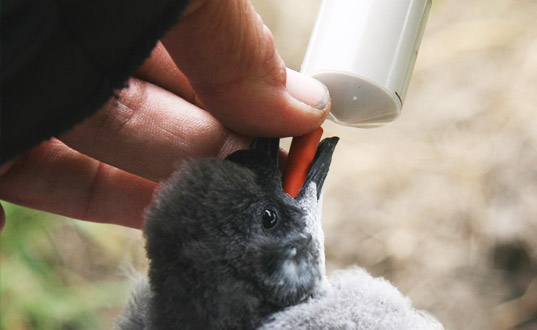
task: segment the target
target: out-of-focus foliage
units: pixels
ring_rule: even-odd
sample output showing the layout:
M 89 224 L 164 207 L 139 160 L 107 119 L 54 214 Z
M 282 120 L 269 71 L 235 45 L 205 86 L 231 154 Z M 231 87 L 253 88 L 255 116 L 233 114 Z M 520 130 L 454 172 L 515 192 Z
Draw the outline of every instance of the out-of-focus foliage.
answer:
M 118 259 L 114 260 L 113 249 L 98 243 L 94 237 L 102 230 L 96 225 L 77 222 L 9 204 L 3 202 L 8 222 L 0 238 L 0 329 L 110 329 L 112 317 L 119 312 L 119 308 L 126 300 L 131 282 L 117 272 Z M 89 266 L 96 267 L 96 271 L 88 271 Z M 109 245 L 113 246 L 115 241 L 111 240 Z

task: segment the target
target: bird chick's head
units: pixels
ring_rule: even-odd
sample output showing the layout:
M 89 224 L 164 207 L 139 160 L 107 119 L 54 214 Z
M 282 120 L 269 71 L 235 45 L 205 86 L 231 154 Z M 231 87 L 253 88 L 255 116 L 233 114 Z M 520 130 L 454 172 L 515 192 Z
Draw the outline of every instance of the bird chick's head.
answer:
M 179 170 L 160 190 L 147 215 L 145 233 L 147 240 L 146 247 L 150 261 L 150 280 L 154 292 L 170 290 L 170 285 L 186 287 L 177 289 L 191 295 L 205 286 L 220 285 L 217 291 L 246 292 L 273 306 L 288 306 L 299 302 L 312 295 L 316 287 L 324 278 L 324 239 L 320 221 L 320 196 L 337 138 L 330 138 L 321 142 L 314 161 L 303 186 L 297 197 L 293 198 L 283 191 L 280 172 L 278 167 L 279 139 L 256 139 L 249 150 L 236 151 L 225 159 L 205 159 L 185 162 Z M 202 283 L 185 283 L 182 279 L 189 274 Z

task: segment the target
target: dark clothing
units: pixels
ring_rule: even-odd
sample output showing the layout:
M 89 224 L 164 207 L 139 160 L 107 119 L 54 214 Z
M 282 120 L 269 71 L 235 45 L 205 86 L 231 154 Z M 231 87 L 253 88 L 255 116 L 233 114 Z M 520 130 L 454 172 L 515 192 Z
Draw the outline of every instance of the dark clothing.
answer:
M 112 96 L 115 90 L 124 87 L 128 78 L 151 52 L 157 42 L 178 19 L 189 0 L 2 0 L 1 17 L 2 38 L 1 43 L 1 149 L 0 162 L 5 162 L 45 140 L 64 132 L 96 111 Z

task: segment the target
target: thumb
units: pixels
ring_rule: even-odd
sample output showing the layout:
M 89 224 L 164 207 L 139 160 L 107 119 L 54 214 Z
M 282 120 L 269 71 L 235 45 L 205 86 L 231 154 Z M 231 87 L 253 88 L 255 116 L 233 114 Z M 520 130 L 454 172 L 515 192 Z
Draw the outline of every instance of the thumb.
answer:
M 178 24 L 169 31 L 162 41 L 167 50 L 179 68 L 188 78 L 192 87 L 207 110 L 226 126 L 240 133 L 256 136 L 294 136 L 306 134 L 321 125 L 329 112 L 330 100 L 327 88 L 315 79 L 287 69 L 276 51 L 271 33 L 247 0 L 194 0 Z

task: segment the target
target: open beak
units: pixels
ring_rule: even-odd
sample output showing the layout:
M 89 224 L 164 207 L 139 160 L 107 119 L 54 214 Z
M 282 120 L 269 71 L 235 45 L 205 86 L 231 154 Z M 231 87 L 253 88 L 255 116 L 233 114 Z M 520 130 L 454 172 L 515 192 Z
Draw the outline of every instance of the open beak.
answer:
M 330 138 L 326 138 L 321 141 L 316 152 L 313 162 L 309 170 L 301 189 L 298 194 L 297 198 L 301 198 L 305 193 L 306 188 L 313 182 L 316 186 L 317 195 L 317 199 L 319 199 L 325 179 L 328 173 L 331 162 L 332 156 L 339 139 L 338 137 L 332 137 Z
M 254 170 L 258 175 L 258 180 L 263 184 L 273 184 L 275 176 L 280 176 L 280 172 L 278 167 L 279 157 L 279 138 L 255 138 L 250 146 L 249 150 L 240 150 L 228 156 L 228 159 Z M 339 138 L 335 137 L 323 139 L 319 144 L 314 158 L 296 198 L 300 199 L 304 197 L 307 188 L 313 182 L 316 186 L 317 200 L 320 197 L 323 185 L 329 169 L 334 150 Z

